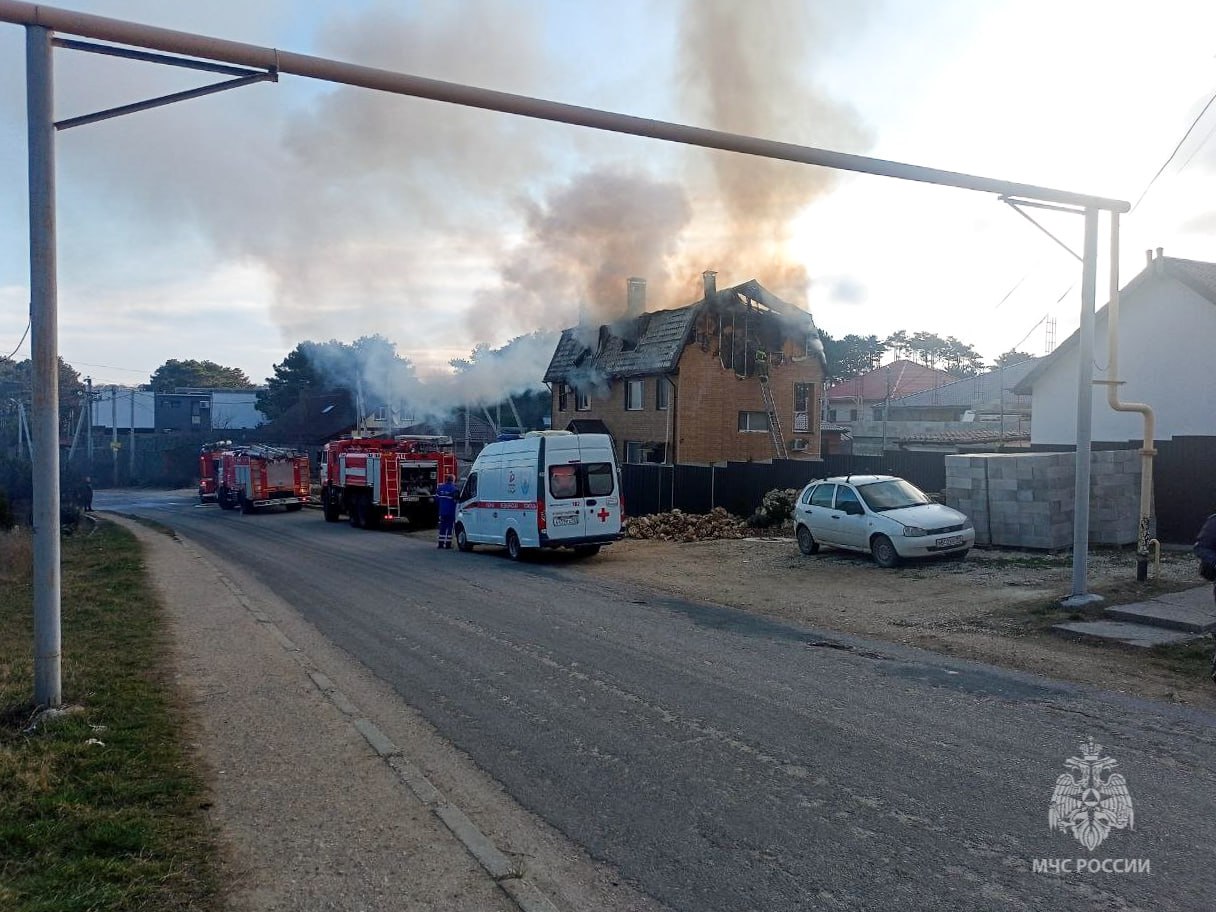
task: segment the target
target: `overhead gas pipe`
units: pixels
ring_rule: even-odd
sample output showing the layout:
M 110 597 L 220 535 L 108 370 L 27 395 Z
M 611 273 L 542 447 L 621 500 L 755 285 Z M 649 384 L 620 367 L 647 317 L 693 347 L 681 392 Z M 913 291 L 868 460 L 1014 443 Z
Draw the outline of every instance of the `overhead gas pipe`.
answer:
M 1156 454 L 1155 443 L 1155 418 L 1152 408 L 1145 403 L 1123 402 L 1119 400 L 1118 388 L 1124 381 L 1119 380 L 1118 359 L 1118 334 L 1120 297 L 1119 284 L 1119 213 L 1111 211 L 1110 292 L 1108 311 L 1108 361 L 1107 380 L 1094 380 L 1095 384 L 1107 386 L 1107 402 L 1114 411 L 1141 413 L 1144 420 L 1141 452 L 1141 488 L 1137 543 L 1137 581 L 1146 581 L 1150 547 L 1160 548 L 1159 542 L 1149 537 L 1152 503 L 1153 458 Z

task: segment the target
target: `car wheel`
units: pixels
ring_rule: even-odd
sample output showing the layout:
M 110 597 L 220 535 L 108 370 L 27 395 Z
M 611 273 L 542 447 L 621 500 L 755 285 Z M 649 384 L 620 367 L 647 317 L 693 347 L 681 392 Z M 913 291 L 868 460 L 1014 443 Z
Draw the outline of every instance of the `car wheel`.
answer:
M 871 551 L 878 566 L 889 569 L 899 565 L 899 555 L 890 539 L 886 536 L 881 534 L 874 537 L 871 542 Z
M 461 552 L 469 552 L 473 551 L 474 545 L 468 540 L 465 528 L 461 523 L 455 527 L 455 535 L 457 547 Z
M 337 498 L 329 488 L 322 488 L 321 499 L 324 519 L 328 522 L 338 522 L 340 518 L 340 505 Z
M 820 547 L 818 542 L 814 538 L 808 527 L 802 525 L 798 525 L 796 536 L 798 547 L 802 553 L 808 555 L 813 555 L 818 553 Z
M 365 528 L 366 509 L 363 496 L 359 493 L 355 493 L 351 499 L 348 518 L 350 526 L 354 528 Z
M 514 530 L 508 530 L 506 537 L 506 548 L 509 558 L 514 561 L 519 561 L 522 556 L 522 548 L 518 536 Z
M 226 487 L 221 487 L 218 492 L 217 497 L 218 505 L 224 510 L 229 510 L 233 509 L 233 504 L 229 497 L 228 490 Z

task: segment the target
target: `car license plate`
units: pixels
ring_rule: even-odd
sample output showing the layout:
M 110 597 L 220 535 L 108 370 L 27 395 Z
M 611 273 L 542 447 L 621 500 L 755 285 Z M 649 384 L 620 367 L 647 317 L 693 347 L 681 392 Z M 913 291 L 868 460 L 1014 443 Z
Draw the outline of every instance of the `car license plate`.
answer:
M 964 540 L 964 536 L 959 535 L 957 536 L 953 536 L 938 538 L 935 543 L 936 547 L 941 548 L 950 547 L 963 544 Z
M 577 525 L 579 517 L 578 514 L 563 514 L 554 516 L 554 525 L 558 526 Z

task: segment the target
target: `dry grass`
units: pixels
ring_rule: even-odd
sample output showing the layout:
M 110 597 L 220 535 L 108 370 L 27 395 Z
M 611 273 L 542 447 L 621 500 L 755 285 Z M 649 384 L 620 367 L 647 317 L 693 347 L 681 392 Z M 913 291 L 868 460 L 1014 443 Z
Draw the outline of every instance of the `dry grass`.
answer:
M 25 528 L 17 527 L 7 532 L 0 532 L 0 585 L 18 585 L 27 584 L 32 577 L 33 547 L 32 534 Z
M 212 837 L 205 813 L 206 791 L 186 750 L 174 688 L 165 673 L 166 645 L 160 608 L 149 586 L 138 542 L 126 531 L 104 522 L 95 535 L 76 535 L 63 539 L 63 699 L 74 710 L 32 729 L 32 586 L 29 577 L 31 543 L 29 534 L 0 535 L 0 773 L 0 909 L 4 912 L 187 912 L 209 912 L 219 906 Z

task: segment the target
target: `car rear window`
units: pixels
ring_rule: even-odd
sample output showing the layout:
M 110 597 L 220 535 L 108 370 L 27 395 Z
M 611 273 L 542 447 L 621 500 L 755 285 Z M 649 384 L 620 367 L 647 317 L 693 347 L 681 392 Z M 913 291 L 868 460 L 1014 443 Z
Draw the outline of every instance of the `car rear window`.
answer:
M 577 467 L 573 465 L 556 465 L 549 468 L 549 491 L 551 496 L 557 498 L 573 498 L 578 496 L 578 486 Z
M 609 495 L 613 492 L 614 484 L 612 465 L 606 462 L 599 463 L 589 463 L 583 466 L 586 482 L 586 496 L 596 497 Z
M 814 489 L 811 495 L 810 501 L 811 505 L 816 506 L 831 508 L 836 487 L 836 484 L 821 484 Z
M 578 497 L 601 497 L 613 494 L 615 482 L 613 466 L 609 461 L 575 465 L 554 465 L 549 468 L 549 495 L 560 500 Z

